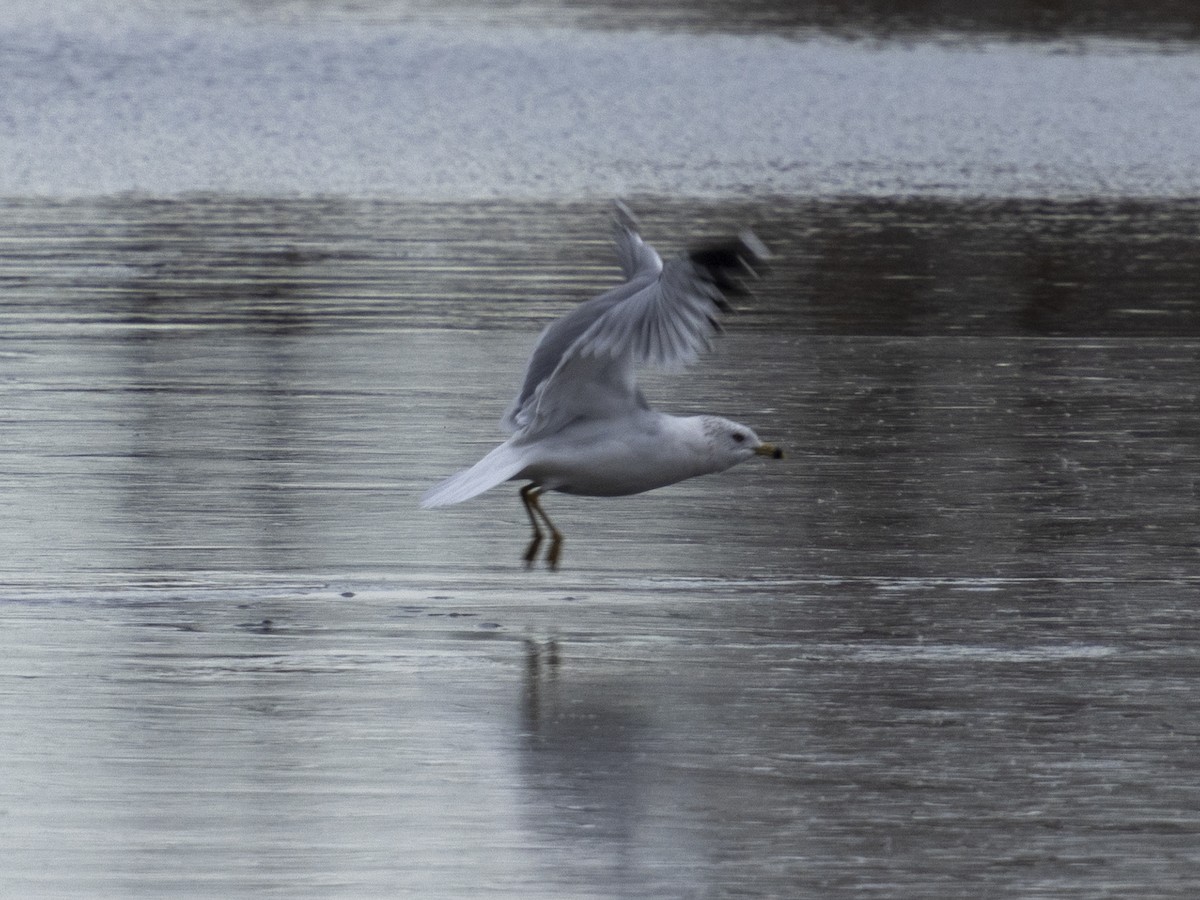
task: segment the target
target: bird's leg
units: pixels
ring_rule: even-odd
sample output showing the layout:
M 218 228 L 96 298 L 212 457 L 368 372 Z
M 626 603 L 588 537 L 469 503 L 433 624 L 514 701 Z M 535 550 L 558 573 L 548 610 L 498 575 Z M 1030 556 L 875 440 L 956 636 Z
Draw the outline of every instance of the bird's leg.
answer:
M 543 522 L 550 532 L 551 539 L 546 558 L 547 563 L 552 570 L 557 569 L 561 553 L 561 548 L 563 540 L 563 536 L 541 506 L 539 501 L 540 493 L 534 495 L 534 508 L 541 517 Z
M 551 570 L 556 570 L 560 559 L 563 536 L 553 525 L 550 519 L 543 513 L 546 524 L 551 528 L 551 541 L 547 552 L 546 559 Z
M 543 538 L 535 510 L 540 510 L 537 501 L 537 486 L 531 483 L 521 488 L 519 492 L 526 512 L 532 525 L 533 534 L 523 558 L 528 566 L 532 566 Z
M 550 532 L 551 540 L 546 557 L 547 562 L 551 569 L 556 569 L 560 558 L 563 536 L 541 506 L 539 500 L 543 490 L 532 484 L 521 489 L 521 494 L 534 529 L 535 535 L 526 552 L 525 559 L 528 565 L 533 563 L 543 537 L 538 519 Z

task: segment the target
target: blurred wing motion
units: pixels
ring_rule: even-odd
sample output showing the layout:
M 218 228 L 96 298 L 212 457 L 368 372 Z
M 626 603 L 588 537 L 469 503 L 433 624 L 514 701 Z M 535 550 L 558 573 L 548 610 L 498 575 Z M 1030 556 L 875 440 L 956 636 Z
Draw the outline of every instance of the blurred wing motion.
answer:
M 585 303 L 544 329 L 531 356 L 520 391 L 501 423 L 520 440 L 551 433 L 579 417 L 602 418 L 624 414 L 647 405 L 636 385 L 635 369 L 639 364 L 674 370 L 688 365 L 709 348 L 712 337 L 721 330 L 718 316 L 730 309 L 726 296 L 743 293 L 742 279 L 756 276 L 770 254 L 760 240 L 747 229 L 736 238 L 702 246 L 664 264 L 656 251 L 642 240 L 629 208 L 618 202 L 615 223 L 617 256 L 627 282 Z

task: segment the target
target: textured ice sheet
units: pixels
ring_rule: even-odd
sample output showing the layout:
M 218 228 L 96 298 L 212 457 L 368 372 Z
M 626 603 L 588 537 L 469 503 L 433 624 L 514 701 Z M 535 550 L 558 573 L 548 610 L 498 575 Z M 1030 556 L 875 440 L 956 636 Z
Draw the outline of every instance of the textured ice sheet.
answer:
M 425 24 L 325 22 L 320 29 L 273 23 L 126 15 L 86 20 L 8 14 L 0 24 L 0 194 L 9 196 L 211 192 L 452 198 L 500 196 L 601 196 L 642 193 L 717 195 L 748 193 L 1012 195 L 1191 195 L 1200 188 L 1200 52 L 1157 52 L 1150 44 L 888 43 L 514 27 L 468 28 Z

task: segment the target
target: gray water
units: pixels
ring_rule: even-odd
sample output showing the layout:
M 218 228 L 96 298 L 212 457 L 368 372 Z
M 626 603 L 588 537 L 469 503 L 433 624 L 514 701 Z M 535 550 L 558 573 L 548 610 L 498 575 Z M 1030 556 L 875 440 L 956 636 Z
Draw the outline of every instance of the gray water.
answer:
M 420 512 L 420 491 L 488 449 L 538 327 L 615 278 L 603 202 L 264 200 L 213 197 L 9 200 L 1 216 L 0 741 L 0 894 L 17 897 L 284 896 L 288 897 L 1191 896 L 1200 877 L 1197 507 L 1200 328 L 1194 297 L 1200 207 L 1194 201 L 806 200 L 711 202 L 641 198 L 646 233 L 663 248 L 751 223 L 777 254 L 776 267 L 732 318 L 716 352 L 686 376 L 649 376 L 646 391 L 664 409 L 728 413 L 788 448 L 788 456 L 625 500 L 546 499 L 567 537 L 561 571 L 521 565 L 528 525 L 512 487 L 455 508 Z

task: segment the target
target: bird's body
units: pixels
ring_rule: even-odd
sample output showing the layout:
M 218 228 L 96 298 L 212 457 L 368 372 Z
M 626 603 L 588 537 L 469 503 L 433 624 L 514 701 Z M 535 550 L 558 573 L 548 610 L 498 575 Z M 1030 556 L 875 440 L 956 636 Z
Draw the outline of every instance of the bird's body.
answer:
M 748 231 L 735 240 L 699 250 L 664 265 L 657 253 L 643 242 L 627 209 L 618 203 L 617 253 L 627 280 L 622 285 L 580 305 L 544 330 L 529 360 L 521 389 L 501 422 L 513 435 L 473 466 L 454 475 L 426 493 L 421 506 L 432 507 L 462 502 L 510 479 L 531 482 L 520 492 L 535 533 L 525 558 L 532 563 L 541 541 L 540 522 L 551 530 L 550 564 L 556 565 L 562 537 L 537 502 L 545 490 L 592 496 L 618 496 L 640 493 L 700 475 L 722 471 L 755 455 L 780 456 L 780 451 L 761 441 L 749 428 L 715 416 L 674 416 L 651 409 L 636 384 L 635 368 L 642 363 L 671 369 L 691 363 L 719 329 L 717 314 L 728 309 L 725 296 L 739 285 L 731 276 L 754 273 L 753 266 L 766 260 L 766 248 Z
M 620 429 L 611 428 L 611 420 L 584 419 L 571 423 L 558 433 L 530 446 L 526 463 L 515 479 L 527 479 L 547 490 L 586 496 L 621 496 L 641 493 L 689 478 L 722 470 L 735 461 L 711 453 L 711 423 L 723 421 L 712 417 L 680 417 L 649 410 L 637 410 L 622 420 Z M 588 448 L 587 459 L 580 459 L 575 451 L 580 445 Z

